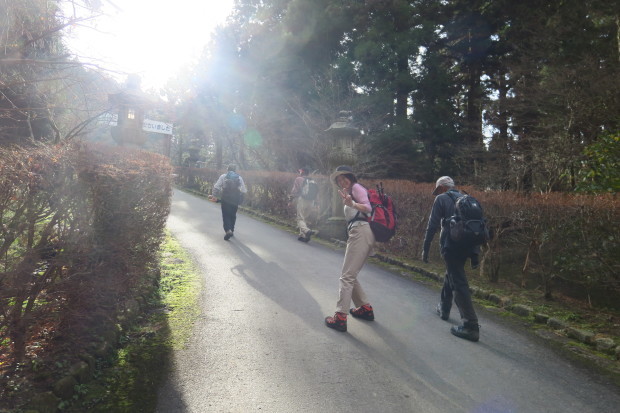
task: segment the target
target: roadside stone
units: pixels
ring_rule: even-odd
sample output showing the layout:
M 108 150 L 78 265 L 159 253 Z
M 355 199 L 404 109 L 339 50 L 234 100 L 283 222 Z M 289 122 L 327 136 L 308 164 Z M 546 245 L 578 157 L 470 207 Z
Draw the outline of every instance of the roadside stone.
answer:
M 515 304 L 515 305 L 511 307 L 511 311 L 516 314 L 520 316 L 526 317 L 530 317 L 533 311 L 534 310 L 530 307 L 522 304 Z
M 489 299 L 490 293 L 489 291 L 481 288 L 479 291 L 480 295 L 480 298 L 487 300 Z
M 416 272 L 428 278 L 439 281 L 443 281 L 442 277 L 434 273 L 418 267 L 411 266 L 411 269 Z
M 500 307 L 506 308 L 510 306 L 512 304 L 512 300 L 508 297 L 502 296 L 500 296 L 496 294 L 489 294 L 488 299 L 488 300 L 497 305 Z
M 438 282 L 443 282 L 443 276 L 440 275 L 432 272 L 428 272 L 427 276 L 432 279 Z
M 489 298 L 489 292 L 486 290 L 482 288 L 475 286 L 471 287 L 470 286 L 470 290 L 472 294 L 472 295 L 478 298 L 488 300 Z
M 56 396 L 50 391 L 46 392 L 35 395 L 32 399 L 28 404 L 26 408 L 36 411 L 40 413 L 56 413 L 61 399 Z
M 534 315 L 534 319 L 536 323 L 543 324 L 547 324 L 547 323 L 550 318 L 550 316 L 546 314 L 541 313 L 537 313 Z
M 501 298 L 499 295 L 492 293 L 494 294 L 489 294 L 488 300 L 495 304 L 500 305 L 501 303 Z
M 594 333 L 589 331 L 585 330 L 578 329 L 570 326 L 567 330 L 567 336 L 571 338 L 576 339 L 583 343 L 589 344 L 593 344 L 595 335 Z
M 388 256 L 384 256 L 383 258 L 386 263 L 393 265 L 399 265 L 400 263 L 399 261 L 395 259 Z
M 72 376 L 67 376 L 55 382 L 53 389 L 53 393 L 62 399 L 67 400 L 71 398 L 74 392 L 74 386 L 78 384 L 77 380 Z
M 603 352 L 610 353 L 614 353 L 615 351 L 615 343 L 613 339 L 606 337 L 599 337 L 601 338 L 596 338 L 595 341 L 596 349 Z
M 558 318 L 551 317 L 547 322 L 548 326 L 555 330 L 563 330 L 568 327 L 568 324 Z

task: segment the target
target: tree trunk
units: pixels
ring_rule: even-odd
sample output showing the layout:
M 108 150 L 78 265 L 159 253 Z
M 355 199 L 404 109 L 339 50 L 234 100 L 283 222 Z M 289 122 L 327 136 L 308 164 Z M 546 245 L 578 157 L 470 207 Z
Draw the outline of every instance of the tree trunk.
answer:
M 404 124 L 407 120 L 407 114 L 409 90 L 406 84 L 405 85 L 401 79 L 409 75 L 408 60 L 407 56 L 399 56 L 398 59 L 397 69 L 396 94 L 395 121 L 396 124 Z

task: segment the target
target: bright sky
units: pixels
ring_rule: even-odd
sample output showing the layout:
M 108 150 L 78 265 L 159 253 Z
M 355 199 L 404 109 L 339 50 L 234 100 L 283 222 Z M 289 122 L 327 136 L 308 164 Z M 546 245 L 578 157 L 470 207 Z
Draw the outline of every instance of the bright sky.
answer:
M 79 56 L 81 61 L 95 63 L 106 69 L 140 74 L 142 78 L 142 89 L 163 87 L 169 78 L 173 77 L 196 61 L 215 27 L 224 23 L 231 10 L 233 0 L 179 0 L 169 1 L 145 0 L 103 0 L 106 15 L 68 30 L 66 38 L 71 51 Z M 126 80 L 126 75 L 115 75 L 121 81 Z

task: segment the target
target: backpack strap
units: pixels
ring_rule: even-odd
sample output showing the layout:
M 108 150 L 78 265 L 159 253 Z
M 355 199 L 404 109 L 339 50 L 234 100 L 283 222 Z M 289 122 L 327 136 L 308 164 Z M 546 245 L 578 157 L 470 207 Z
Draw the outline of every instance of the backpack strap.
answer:
M 361 219 L 356 219 L 359 220 L 365 220 L 368 216 L 370 214 L 362 212 L 358 210 L 356 217 L 360 215 L 361 214 L 365 217 Z M 368 190 L 365 186 L 361 184 L 356 182 L 354 185 L 358 185 L 362 187 L 365 190 L 368 197 L 369 198 L 368 194 Z M 353 195 L 353 191 L 351 191 L 351 196 L 353 201 L 358 202 L 354 197 Z M 371 207 L 372 209 L 372 205 L 371 203 Z M 369 213 L 372 214 L 372 213 L 373 212 Z
M 354 218 L 348 222 L 347 231 L 350 231 L 352 227 L 354 222 L 358 221 L 362 221 L 367 222 L 367 219 L 362 217 L 360 217 L 360 213 L 358 210 L 358 212 Z
M 463 196 L 465 196 L 459 192 L 458 191 L 458 196 L 455 192 L 457 191 L 448 190 L 450 191 L 445 192 L 453 201 L 456 205 L 457 200 Z
M 460 198 L 464 195 L 459 192 L 450 190 L 445 192 L 453 201 L 455 205 L 455 210 L 453 215 L 458 215 L 458 209 L 456 208 L 456 204 L 459 198 Z M 441 226 L 444 227 L 450 219 L 452 217 L 445 217 L 441 219 Z
M 348 220 L 348 225 L 347 229 L 350 230 L 352 226 L 353 223 L 357 221 L 367 221 L 367 219 L 368 215 L 358 210 L 354 218 L 349 221 Z M 368 192 L 367 188 L 363 186 L 363 185 L 356 182 L 354 185 L 359 185 L 365 189 L 367 193 L 369 193 Z M 351 189 L 351 196 L 354 202 L 357 202 L 353 195 L 353 191 Z

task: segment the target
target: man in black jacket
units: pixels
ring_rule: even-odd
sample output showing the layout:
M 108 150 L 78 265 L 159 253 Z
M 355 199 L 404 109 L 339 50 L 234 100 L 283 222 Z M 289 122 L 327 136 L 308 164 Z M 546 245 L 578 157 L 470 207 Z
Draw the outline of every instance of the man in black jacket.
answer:
M 423 251 L 422 255 L 423 261 L 427 263 L 430 245 L 437 230 L 441 228 L 440 239 L 440 251 L 446 265 L 446 272 L 437 311 L 442 320 L 447 320 L 452 306 L 453 297 L 463 321 L 463 325 L 451 327 L 451 334 L 475 342 L 479 340 L 479 328 L 477 315 L 474 309 L 467 279 L 464 268 L 467 258 L 472 257 L 472 266 L 477 267 L 477 253 L 478 247 L 470 247 L 457 245 L 449 240 L 448 229 L 442 223 L 455 213 L 456 199 L 462 195 L 455 187 L 453 179 L 448 176 L 442 176 L 437 181 L 433 195 L 436 195 L 430 215 L 423 245 Z
M 237 213 L 239 204 L 243 201 L 244 194 L 248 192 L 242 177 L 236 173 L 236 166 L 232 164 L 228 166 L 227 173 L 221 175 L 213 186 L 212 195 L 208 196 L 212 200 L 220 200 L 223 222 L 223 226 L 225 233 L 224 240 L 228 241 L 234 234 Z

